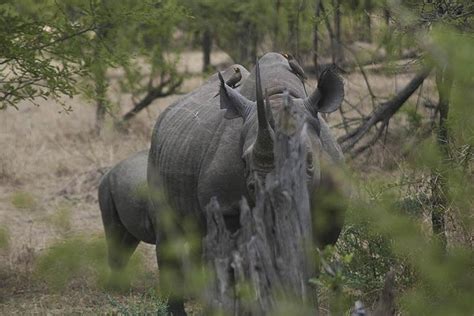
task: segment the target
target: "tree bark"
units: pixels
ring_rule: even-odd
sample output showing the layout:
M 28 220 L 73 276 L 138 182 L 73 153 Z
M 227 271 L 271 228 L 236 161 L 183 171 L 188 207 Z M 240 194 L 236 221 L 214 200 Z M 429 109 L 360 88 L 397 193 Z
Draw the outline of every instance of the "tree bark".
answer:
M 288 51 L 289 51 L 295 56 L 296 56 L 296 52 L 297 28 L 297 15 L 294 11 L 294 8 L 291 8 L 290 12 L 288 12 L 287 20 L 288 30 Z
M 100 64 L 99 57 L 95 57 L 98 59 L 94 62 L 98 63 L 94 72 L 95 95 L 96 105 L 96 115 L 95 130 L 97 135 L 100 135 L 101 131 L 102 131 L 105 120 L 105 116 L 107 112 L 107 87 L 108 83 L 105 74 L 105 70 L 102 64 Z M 99 56 L 99 52 L 97 50 L 96 56 Z M 101 48 L 95 48 L 98 50 Z
M 390 23 L 390 15 L 391 17 L 390 11 L 388 7 L 387 7 L 383 9 L 384 18 L 386 26 L 389 27 Z
M 334 33 L 335 39 L 334 37 L 335 43 L 335 64 L 337 65 L 341 65 L 344 59 L 344 55 L 343 50 L 341 43 L 342 43 L 341 28 L 341 1 L 339 0 L 333 0 L 333 4 L 335 12 L 334 15 L 334 25 L 335 35 Z
M 318 43 L 319 38 L 318 37 L 319 26 L 320 8 L 320 4 L 321 0 L 316 0 L 315 3 L 315 11 L 314 18 L 315 20 L 313 28 L 313 62 L 314 68 L 316 73 L 318 73 L 318 56 L 319 52 Z
M 212 40 L 212 35 L 210 29 L 206 27 L 203 32 L 202 37 L 202 41 L 203 61 L 203 72 L 205 72 L 209 70 L 211 65 L 211 60 Z
M 240 229 L 233 235 L 226 228 L 217 200 L 213 198 L 207 209 L 207 234 L 204 240 L 204 257 L 210 269 L 214 272 L 215 278 L 205 295 L 210 310 L 217 310 L 234 315 L 272 315 L 287 303 L 298 307 L 302 314 L 313 315 L 317 313 L 316 295 L 310 287 L 308 282 L 315 270 L 310 251 L 312 247 L 312 236 L 311 217 L 306 180 L 306 148 L 300 135 L 303 127 L 303 117 L 295 107 L 283 114 L 277 124 L 275 147 L 275 169 L 266 178 L 265 184 L 258 180 L 255 208 L 250 209 L 245 199 L 241 202 Z
M 371 0 L 365 0 L 364 16 L 365 26 L 365 32 L 363 32 L 364 36 L 364 41 L 371 43 L 372 41 L 372 35 L 371 20 L 372 2 Z
M 331 56 L 332 60 L 332 64 L 336 64 L 336 57 L 337 53 L 336 50 L 335 35 L 327 14 L 327 13 L 323 4 L 323 0 L 319 2 L 321 12 L 324 18 L 326 28 L 328 32 L 330 40 Z
M 274 25 L 273 44 L 272 42 L 273 51 L 279 51 L 281 50 L 279 37 L 280 35 L 280 23 L 279 25 L 280 20 L 281 0 L 276 0 L 275 3 L 275 14 Z

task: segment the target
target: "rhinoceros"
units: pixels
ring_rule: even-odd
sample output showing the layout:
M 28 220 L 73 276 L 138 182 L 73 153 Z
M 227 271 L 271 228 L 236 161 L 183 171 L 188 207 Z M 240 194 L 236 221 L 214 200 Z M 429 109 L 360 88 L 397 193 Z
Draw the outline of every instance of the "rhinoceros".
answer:
M 156 244 L 157 238 L 157 230 L 152 219 L 157 217 L 158 210 L 150 211 L 150 203 L 147 186 L 147 176 L 148 150 L 144 150 L 130 156 L 113 167 L 103 176 L 99 185 L 98 194 L 99 205 L 107 242 L 109 267 L 114 271 L 119 271 L 126 266 L 130 257 L 140 242 Z M 235 65 L 224 71 L 224 77 L 231 77 L 237 68 L 245 78 L 249 75 L 248 71 L 240 65 Z M 217 75 L 213 75 L 201 89 L 205 88 L 210 94 L 218 88 Z M 208 102 L 216 102 L 214 111 L 218 111 L 218 98 L 209 98 Z M 195 92 L 191 92 L 179 102 L 183 102 L 192 98 Z
M 343 99 L 344 91 L 341 79 L 330 69 L 321 75 L 317 89 L 307 97 L 302 81 L 292 71 L 285 57 L 277 53 L 267 53 L 257 61 L 256 66 L 250 75 L 240 66 L 243 76 L 239 89 L 233 89 L 225 84 L 224 78 L 212 77 L 210 81 L 170 106 L 159 116 L 153 131 L 149 155 L 147 176 L 151 197 L 150 218 L 156 233 L 156 245 L 165 242 L 170 238 L 161 231 L 159 213 L 163 207 L 170 208 L 178 219 L 191 219 L 205 229 L 204 210 L 212 197 L 217 197 L 227 226 L 232 232 L 239 228 L 239 203 L 243 196 L 252 203 L 255 199 L 255 186 L 258 181 L 263 181 L 274 165 L 273 148 L 273 121 L 283 103 L 283 95 L 289 94 L 293 102 L 303 109 L 308 128 L 304 136 L 308 148 L 307 155 L 308 188 L 312 198 L 311 203 L 315 225 L 315 241 L 319 246 L 335 243 L 343 225 L 344 204 L 322 202 L 324 195 L 337 189 L 328 165 L 343 163 L 343 154 L 320 113 L 328 113 L 338 109 Z M 184 314 L 183 301 L 177 300 L 170 305 L 174 314 Z M 176 264 L 167 262 L 158 255 L 159 265 Z M 265 104 L 262 91 L 266 91 L 267 99 Z M 213 98 L 218 88 L 220 97 Z

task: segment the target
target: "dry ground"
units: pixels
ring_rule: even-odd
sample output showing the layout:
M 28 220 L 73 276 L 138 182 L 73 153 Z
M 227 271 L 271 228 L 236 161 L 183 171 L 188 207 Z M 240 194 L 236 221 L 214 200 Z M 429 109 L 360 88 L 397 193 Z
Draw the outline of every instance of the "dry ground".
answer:
M 179 96 L 173 96 L 156 100 L 148 110 L 141 113 L 132 121 L 129 134 L 119 134 L 109 127 L 98 137 L 94 132 L 95 107 L 80 97 L 63 101 L 73 107 L 73 113 L 65 114 L 57 103 L 50 101 L 40 101 L 39 108 L 28 104 L 19 105 L 20 110 L 9 109 L 0 113 L 0 225 L 8 234 L 8 247 L 0 250 L 0 314 L 28 314 L 115 313 L 119 311 L 114 303 L 118 301 L 126 305 L 140 301 L 150 283 L 149 278 L 143 277 L 133 288 L 130 294 L 123 295 L 115 294 L 111 296 L 89 282 L 80 278 L 75 280 L 59 293 L 54 291 L 32 273 L 36 261 L 54 244 L 74 235 L 102 236 L 102 225 L 96 197 L 97 181 L 103 168 L 111 166 L 133 153 L 149 146 L 151 130 L 159 113 Z M 412 72 L 392 76 L 370 74 L 370 81 L 375 94 L 382 96 L 390 96 L 413 76 Z M 358 72 L 345 76 L 348 101 L 368 111 L 371 107 L 363 77 Z M 390 144 L 384 147 L 380 146 L 364 158 L 371 161 L 370 166 L 364 162 L 358 164 L 370 171 L 381 171 L 388 161 L 392 161 L 394 152 L 401 146 Z M 186 53 L 180 68 L 195 73 L 199 72 L 201 57 L 199 53 Z M 146 257 L 145 271 L 149 276 L 156 268 L 153 258 L 153 246 L 140 245 L 139 251 Z M 196 75 L 184 82 L 183 90 L 189 91 L 201 84 L 205 78 Z M 433 95 L 433 84 L 429 83 L 424 86 L 424 95 Z M 214 61 L 230 62 L 224 54 L 213 55 Z M 130 103 L 128 95 L 115 95 L 123 104 Z M 336 114 L 329 117 L 330 124 L 336 124 L 340 121 Z M 397 168 L 392 167 L 383 172 L 390 174 Z M 310 80 L 309 86 L 314 86 L 315 80 Z

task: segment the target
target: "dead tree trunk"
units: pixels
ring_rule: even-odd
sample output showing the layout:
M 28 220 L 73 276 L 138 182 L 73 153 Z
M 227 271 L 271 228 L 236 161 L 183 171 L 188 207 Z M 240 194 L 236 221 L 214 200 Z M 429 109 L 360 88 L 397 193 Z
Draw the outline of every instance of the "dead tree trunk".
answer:
M 309 285 L 309 281 L 314 271 L 314 265 L 309 254 L 312 244 L 311 216 L 306 182 L 305 147 L 300 136 L 303 126 L 302 116 L 296 107 L 287 107 L 277 123 L 275 150 L 275 169 L 266 178 L 265 184 L 257 185 L 256 206 L 251 210 L 245 199 L 241 203 L 241 213 L 240 217 L 241 229 L 232 235 L 226 228 L 217 200 L 213 199 L 207 209 L 207 235 L 204 240 L 204 258 L 216 278 L 206 293 L 206 300 L 211 310 L 220 310 L 232 315 L 272 315 L 284 304 L 290 303 L 304 310 L 303 314 L 314 315 L 317 311 L 316 294 Z

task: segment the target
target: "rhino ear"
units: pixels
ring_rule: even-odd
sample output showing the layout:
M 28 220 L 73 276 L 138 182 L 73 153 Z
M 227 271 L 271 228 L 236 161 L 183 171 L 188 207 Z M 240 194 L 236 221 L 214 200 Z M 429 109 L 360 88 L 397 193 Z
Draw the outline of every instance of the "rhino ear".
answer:
M 245 121 L 248 117 L 254 102 L 249 100 L 243 96 L 237 91 L 228 86 L 225 82 L 220 72 L 219 71 L 218 75 L 220 82 L 220 88 L 219 92 L 220 96 L 220 108 L 226 110 L 223 118 L 230 119 L 234 119 L 240 117 L 242 117 Z
M 305 106 L 314 116 L 317 112 L 326 113 L 330 113 L 336 111 L 341 105 L 344 98 L 344 86 L 341 78 L 332 68 L 326 68 L 321 75 L 318 81 L 317 89 L 308 97 L 304 101 Z

